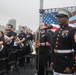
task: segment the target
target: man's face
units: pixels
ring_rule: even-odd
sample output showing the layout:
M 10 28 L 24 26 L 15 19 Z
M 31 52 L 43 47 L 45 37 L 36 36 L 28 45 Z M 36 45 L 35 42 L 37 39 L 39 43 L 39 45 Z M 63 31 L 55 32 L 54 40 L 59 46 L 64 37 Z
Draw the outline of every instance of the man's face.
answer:
M 68 18 L 66 17 L 58 17 L 58 23 L 59 25 L 63 25 L 68 22 Z
M 10 30 L 15 31 L 15 29 L 13 28 Z
M 11 28 L 12 30 L 11 26 L 7 26 L 7 28 L 10 32 Z
M 41 23 L 40 25 L 40 29 L 43 29 L 47 27 L 43 24 L 45 23 Z
M 24 30 L 25 29 L 21 28 L 20 31 L 23 32 Z
M 30 30 L 28 29 L 26 29 L 26 31 L 28 34 Z

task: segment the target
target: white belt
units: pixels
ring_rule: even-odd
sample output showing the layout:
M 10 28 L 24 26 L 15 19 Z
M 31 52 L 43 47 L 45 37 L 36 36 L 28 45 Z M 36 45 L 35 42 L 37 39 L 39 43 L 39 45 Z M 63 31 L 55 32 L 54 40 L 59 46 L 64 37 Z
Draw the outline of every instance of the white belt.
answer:
M 54 49 L 54 52 L 57 53 L 71 53 L 75 51 L 73 49 L 69 50 L 60 50 Z

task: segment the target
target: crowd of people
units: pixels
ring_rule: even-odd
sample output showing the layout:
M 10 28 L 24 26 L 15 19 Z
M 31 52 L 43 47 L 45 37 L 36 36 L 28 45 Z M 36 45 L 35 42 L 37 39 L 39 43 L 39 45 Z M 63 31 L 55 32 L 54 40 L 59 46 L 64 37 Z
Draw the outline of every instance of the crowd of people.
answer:
M 47 62 L 49 62 L 49 67 L 52 67 L 53 71 L 53 74 L 56 75 L 75 75 L 76 57 L 76 28 L 70 27 L 68 24 L 69 17 L 72 16 L 70 12 L 68 10 L 64 9 L 60 9 L 60 10 L 57 16 L 59 25 L 60 25 L 60 28 L 54 32 L 53 32 L 50 27 L 49 29 L 50 24 L 41 23 L 39 26 L 39 27 L 36 33 L 34 34 L 36 35 L 33 35 L 30 29 L 26 29 L 26 33 L 25 31 L 25 27 L 21 27 L 20 32 L 18 35 L 14 30 L 13 26 L 10 24 L 8 24 L 6 31 L 5 29 L 6 33 L 4 35 L 3 31 L 0 31 L 0 59 L 6 57 L 8 57 L 9 53 L 16 50 L 21 49 L 22 49 L 24 54 L 27 55 L 31 53 L 32 51 L 31 52 L 30 41 L 31 41 L 33 46 L 35 47 L 36 52 L 35 56 L 36 54 L 36 67 L 38 74 L 39 75 L 45 75 L 44 72 L 46 67 L 47 69 Z M 19 66 L 22 66 L 23 65 L 22 61 L 25 61 L 24 57 L 23 59 L 19 60 Z M 27 58 L 26 60 L 26 64 L 30 62 L 30 58 Z M 7 37 L 9 38 L 6 38 Z
M 31 41 L 32 42 L 34 38 L 34 36 L 29 28 L 26 30 L 26 34 L 25 31 L 25 27 L 22 26 L 20 30 L 20 33 L 18 34 L 16 33 L 14 27 L 13 29 L 13 25 L 9 24 L 8 25 L 5 30 L 5 32 L 1 31 L 0 32 L 0 59 L 7 57 L 9 57 L 9 55 L 10 53 L 15 51 L 18 50 L 22 49 L 23 52 L 21 52 L 25 55 L 27 55 L 31 53 L 31 51 L 29 41 Z M 22 62 L 25 61 L 25 58 L 24 58 L 20 60 L 19 59 L 19 64 L 17 65 L 21 66 L 24 66 Z M 27 65 L 30 61 L 29 57 L 28 59 L 27 57 L 26 62 Z

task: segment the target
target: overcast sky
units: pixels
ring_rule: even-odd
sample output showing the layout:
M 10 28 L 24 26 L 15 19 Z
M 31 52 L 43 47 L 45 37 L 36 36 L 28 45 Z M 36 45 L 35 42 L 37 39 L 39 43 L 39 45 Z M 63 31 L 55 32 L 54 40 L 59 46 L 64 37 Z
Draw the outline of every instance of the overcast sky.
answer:
M 39 4 L 40 0 L 0 0 L 0 24 L 2 25 L 6 25 L 7 24 L 9 19 L 16 19 L 17 23 L 17 28 L 18 30 L 18 25 L 28 26 L 29 27 L 35 31 L 37 28 L 39 24 L 39 6 L 40 8 Z M 76 6 L 76 0 L 44 0 L 44 7 L 43 5 L 44 9 L 51 8 L 63 7 L 72 6 Z

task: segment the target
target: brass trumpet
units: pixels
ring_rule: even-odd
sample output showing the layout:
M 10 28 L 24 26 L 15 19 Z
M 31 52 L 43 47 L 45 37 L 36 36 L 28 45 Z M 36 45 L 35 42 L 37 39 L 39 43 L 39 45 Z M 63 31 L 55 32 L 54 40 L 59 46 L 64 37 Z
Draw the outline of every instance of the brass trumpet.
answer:
M 24 44 L 22 43 L 20 43 L 18 44 L 20 48 L 23 48 L 24 46 Z M 20 38 L 18 36 L 14 39 L 17 41 L 20 41 Z M 15 41 L 15 43 L 16 43 L 16 42 Z

